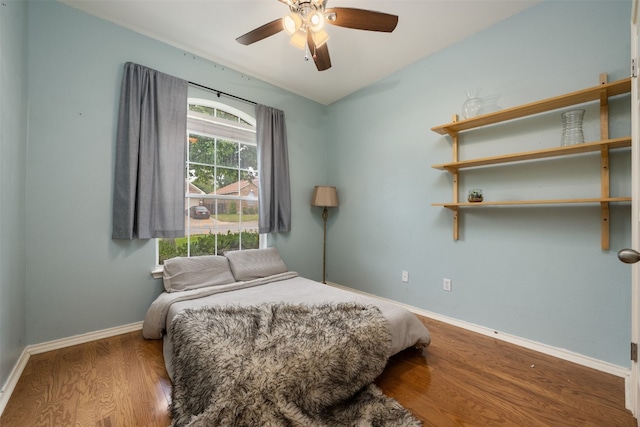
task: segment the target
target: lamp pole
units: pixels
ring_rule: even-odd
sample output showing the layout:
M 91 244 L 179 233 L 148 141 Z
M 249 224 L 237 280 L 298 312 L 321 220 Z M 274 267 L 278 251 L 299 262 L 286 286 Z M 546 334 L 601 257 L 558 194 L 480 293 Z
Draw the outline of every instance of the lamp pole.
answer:
M 324 228 L 323 249 L 323 270 L 322 281 L 325 285 L 326 283 L 325 276 L 326 268 L 326 231 L 328 216 L 328 210 L 326 206 L 325 206 L 323 210 L 322 216 Z

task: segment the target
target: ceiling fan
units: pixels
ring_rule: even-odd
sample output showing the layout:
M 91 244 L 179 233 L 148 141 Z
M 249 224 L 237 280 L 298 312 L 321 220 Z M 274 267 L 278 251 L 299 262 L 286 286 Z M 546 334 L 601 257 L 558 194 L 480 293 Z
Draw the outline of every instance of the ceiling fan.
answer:
M 278 33 L 283 30 L 291 36 L 290 40 L 292 44 L 301 49 L 308 47 L 318 70 L 323 71 L 331 68 L 331 62 L 327 45 L 328 35 L 324 28 L 325 23 L 347 28 L 383 32 L 392 32 L 396 27 L 398 20 L 398 16 L 379 12 L 353 8 L 326 8 L 326 0 L 278 0 L 289 6 L 291 13 L 280 19 L 276 19 L 241 36 L 235 40 L 244 45 L 249 45 Z

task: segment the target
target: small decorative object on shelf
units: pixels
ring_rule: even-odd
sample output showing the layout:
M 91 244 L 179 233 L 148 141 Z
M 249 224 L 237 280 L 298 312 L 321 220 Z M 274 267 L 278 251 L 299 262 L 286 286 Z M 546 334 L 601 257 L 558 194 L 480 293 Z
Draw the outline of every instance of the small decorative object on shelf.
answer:
M 467 89 L 466 92 L 467 98 L 463 105 L 463 117 L 466 119 L 474 117 L 482 114 L 484 103 L 480 96 L 481 88 L 473 88 L 471 89 Z
M 470 202 L 482 202 L 483 200 L 482 190 L 480 189 L 474 189 L 469 191 L 467 200 Z
M 585 110 L 583 109 L 577 109 L 568 111 L 561 114 L 563 126 L 561 142 L 561 146 L 567 146 L 584 143 L 583 125 L 583 121 Z

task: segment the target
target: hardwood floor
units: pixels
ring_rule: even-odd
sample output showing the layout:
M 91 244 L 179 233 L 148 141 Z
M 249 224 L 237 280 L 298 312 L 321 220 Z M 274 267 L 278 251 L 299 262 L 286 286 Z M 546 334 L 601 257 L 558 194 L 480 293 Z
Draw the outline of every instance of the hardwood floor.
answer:
M 51 426 L 106 427 L 127 426 L 169 426 L 170 420 L 167 409 L 171 394 L 171 386 L 163 362 L 161 340 L 145 340 L 138 331 L 32 356 L 29 361 L 0 419 L 0 427 Z
M 386 394 L 393 397 L 422 420 L 425 426 L 596 426 L 601 427 L 636 426 L 636 421 L 625 408 L 624 393 L 624 379 L 552 357 L 489 337 L 484 336 L 429 319 L 421 318 L 432 334 L 432 343 L 423 353 L 410 348 L 392 358 L 377 383 Z
M 408 349 L 391 358 L 387 367 L 376 383 L 387 395 L 392 396 L 424 422 L 424 426 L 636 426 L 636 421 L 624 407 L 624 380 L 620 378 L 554 358 L 430 319 L 420 318 L 432 332 L 433 343 L 425 350 Z M 169 426 L 170 419 L 167 409 L 171 394 L 171 385 L 163 365 L 161 341 L 145 341 L 138 331 L 114 337 L 33 356 L 27 365 L 0 420 L 1 427 L 46 426 L 97 426 L 101 427 L 130 426 Z

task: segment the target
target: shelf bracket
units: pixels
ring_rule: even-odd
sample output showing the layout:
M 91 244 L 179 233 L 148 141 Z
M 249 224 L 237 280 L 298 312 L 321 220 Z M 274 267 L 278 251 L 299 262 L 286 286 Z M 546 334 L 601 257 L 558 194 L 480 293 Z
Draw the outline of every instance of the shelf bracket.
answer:
M 610 246 L 609 237 L 609 222 L 610 218 L 609 217 L 610 211 L 608 202 L 601 202 L 601 250 L 608 250 Z
M 453 239 L 457 241 L 459 238 L 459 211 L 458 207 L 452 208 L 453 214 Z M 452 174 L 453 179 L 454 197 L 454 203 L 459 203 L 458 192 L 458 174 L 456 170 L 456 173 Z
M 453 238 L 455 241 L 459 240 L 459 207 L 454 207 L 456 208 L 452 208 L 453 216 Z
M 458 143 L 458 132 L 456 131 L 450 131 L 449 134 L 452 140 L 452 162 L 458 162 L 459 158 L 458 149 L 459 144 Z M 459 120 L 457 114 L 452 115 L 452 122 L 455 123 Z
M 604 199 L 610 197 L 610 179 L 609 156 L 609 151 L 608 147 L 604 146 L 601 149 L 601 197 Z M 601 246 L 602 250 L 609 250 L 609 223 L 610 221 L 609 202 L 601 202 Z
M 452 173 L 453 200 L 455 204 L 459 202 L 459 174 L 457 170 Z M 452 133 L 450 134 L 452 141 L 452 146 L 453 162 L 458 162 L 459 158 L 458 148 L 459 146 L 458 136 L 458 132 Z M 453 238 L 456 242 L 459 238 L 459 209 L 456 207 L 453 211 Z M 452 118 L 452 122 L 457 122 L 459 117 L 455 113 Z
M 607 91 L 603 89 L 600 93 L 600 139 L 605 140 L 609 139 L 609 116 L 608 99 L 608 95 Z M 599 79 L 600 85 L 605 85 L 608 81 L 606 73 L 601 73 Z
M 608 146 L 602 146 L 600 151 L 601 153 L 601 198 L 610 198 L 610 169 L 609 150 Z M 601 140 L 609 140 L 609 117 L 608 94 L 603 90 L 600 95 L 600 136 Z M 608 202 L 601 202 L 601 250 L 608 250 L 610 246 L 609 235 L 610 211 Z M 608 81 L 606 73 L 600 73 L 599 80 L 600 85 L 605 85 Z

